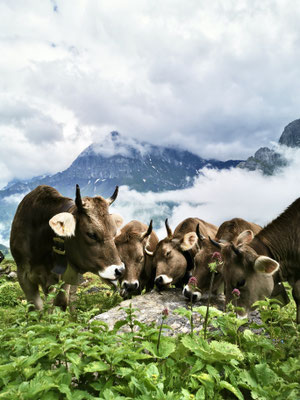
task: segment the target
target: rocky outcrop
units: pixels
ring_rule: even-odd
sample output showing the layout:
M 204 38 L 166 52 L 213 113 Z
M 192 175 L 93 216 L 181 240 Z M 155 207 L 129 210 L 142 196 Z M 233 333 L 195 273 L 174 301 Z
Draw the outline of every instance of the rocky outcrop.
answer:
M 250 157 L 245 161 L 238 164 L 238 168 L 245 168 L 251 171 L 258 170 L 262 171 L 266 175 L 271 175 L 279 169 L 287 164 L 287 162 L 282 155 L 278 153 L 274 150 L 270 149 L 267 147 L 263 147 L 258 150 L 254 155 Z
M 134 312 L 137 320 L 143 323 L 150 324 L 154 323 L 159 326 L 162 320 L 162 313 L 166 308 L 168 311 L 168 315 L 164 323 L 171 328 L 164 328 L 164 334 L 170 336 L 180 333 L 189 333 L 191 330 L 191 326 L 190 319 L 185 316 L 176 313 L 173 311 L 183 306 L 186 309 L 190 309 L 190 305 L 182 295 L 180 289 L 172 289 L 161 292 L 153 291 L 122 302 L 116 307 L 93 318 L 107 323 L 110 329 L 112 329 L 117 321 L 124 320 L 127 315 L 123 308 L 131 307 L 138 310 Z M 193 319 L 194 331 L 199 331 L 203 326 L 203 319 L 198 312 L 193 312 Z M 224 298 L 220 296 L 211 298 L 211 305 L 222 310 L 224 309 Z M 204 296 L 200 303 L 192 306 L 195 307 L 202 305 L 206 305 L 207 301 L 207 296 Z M 129 325 L 125 325 L 119 330 L 130 331 Z
M 279 140 L 279 144 L 294 148 L 296 147 L 300 147 L 300 119 L 297 119 L 286 126 Z
M 250 157 L 245 161 L 238 164 L 237 167 L 247 169 L 251 171 L 258 170 L 262 171 L 266 175 L 271 175 L 277 172 L 281 168 L 287 165 L 288 161 L 280 154 L 274 150 L 267 147 L 263 147 L 258 150 L 254 155 Z M 279 140 L 279 145 L 283 145 L 294 148 L 300 147 L 300 119 L 299 119 L 292 122 L 285 127 L 283 132 Z

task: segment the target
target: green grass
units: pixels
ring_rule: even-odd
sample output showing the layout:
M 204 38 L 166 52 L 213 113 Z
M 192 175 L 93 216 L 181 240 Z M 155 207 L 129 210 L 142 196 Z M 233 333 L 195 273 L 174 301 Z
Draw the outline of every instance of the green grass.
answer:
M 263 324 L 258 326 L 237 319 L 233 309 L 226 314 L 211 307 L 208 322 L 209 327 L 206 340 L 202 331 L 197 334 L 182 334 L 175 337 L 160 337 L 160 328 L 137 321 L 134 308 L 125 308 L 126 317 L 116 323 L 114 329 L 109 330 L 105 323 L 98 321 L 89 322 L 91 317 L 119 303 L 122 299 L 92 275 L 87 274 L 85 284 L 80 288 L 76 302 L 77 312 L 64 312 L 52 306 L 51 297 L 45 302 L 45 309 L 41 312 L 36 311 L 30 312 L 22 294 L 15 284 L 11 288 L 11 296 L 17 299 L 15 306 L 0 304 L 0 399 L 44 400 L 65 399 L 78 400 L 83 399 L 114 400 L 125 399 L 148 400 L 219 400 L 223 399 L 300 400 L 300 328 L 295 323 L 295 305 L 293 300 L 282 309 L 275 300 L 267 300 L 258 302 Z M 206 306 L 192 308 L 204 318 Z M 101 289 L 97 293 L 88 293 L 89 288 L 97 286 Z M 127 324 L 130 332 L 120 333 L 119 328 Z M 177 311 L 189 317 L 189 310 L 181 309 Z M 6 279 L 2 279 L 0 287 L 7 284 Z M 238 328 L 243 325 L 247 328 L 242 331 Z M 162 322 L 168 324 L 168 316 Z

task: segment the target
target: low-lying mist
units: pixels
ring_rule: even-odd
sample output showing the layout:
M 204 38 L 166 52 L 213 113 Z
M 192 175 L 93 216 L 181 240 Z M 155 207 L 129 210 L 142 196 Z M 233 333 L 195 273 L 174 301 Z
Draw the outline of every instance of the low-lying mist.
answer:
M 166 236 L 164 221 L 166 217 L 170 225 L 173 230 L 179 222 L 188 217 L 197 217 L 218 226 L 224 221 L 236 217 L 240 217 L 263 226 L 276 217 L 300 195 L 300 149 L 293 149 L 280 147 L 279 151 L 284 155 L 289 162 L 287 166 L 283 168 L 273 176 L 265 176 L 259 171 L 250 171 L 238 168 L 220 171 L 209 169 L 202 170 L 200 175 L 196 178 L 192 187 L 187 189 L 157 193 L 150 192 L 140 193 L 122 185 L 118 198 L 113 209 L 122 215 L 125 223 L 133 219 L 137 219 L 147 224 L 153 218 L 156 231 L 161 239 Z

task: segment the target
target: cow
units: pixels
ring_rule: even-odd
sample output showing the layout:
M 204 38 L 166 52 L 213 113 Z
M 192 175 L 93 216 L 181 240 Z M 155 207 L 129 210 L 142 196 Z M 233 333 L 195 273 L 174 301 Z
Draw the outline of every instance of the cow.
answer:
M 296 322 L 300 324 L 300 198 L 298 198 L 280 215 L 265 227 L 255 236 L 251 230 L 244 231 L 239 236 L 236 244 L 230 244 L 222 245 L 221 252 L 223 263 L 223 273 L 225 284 L 226 303 L 235 298 L 238 307 L 244 307 L 244 312 L 239 311 L 240 315 L 247 313 L 252 309 L 252 304 L 258 300 L 271 296 L 275 286 L 279 285 L 283 286 L 281 281 L 288 281 L 292 288 L 292 294 L 296 304 L 297 310 Z M 237 299 L 235 293 L 239 294 Z M 238 290 L 233 292 L 233 288 Z
M 154 253 L 146 250 L 153 258 L 153 264 L 156 271 L 155 284 L 159 290 L 169 287 L 171 284 L 182 288 L 187 281 L 194 266 L 194 258 L 199 249 L 197 243 L 196 227 L 199 224 L 201 230 L 205 235 L 214 237 L 217 230 L 216 226 L 197 218 L 187 218 L 178 225 L 173 234 L 166 218 L 165 224 L 167 232 L 167 237 L 160 241 L 157 245 Z
M 0 264 L 4 259 L 5 257 L 3 253 L 0 251 Z
M 50 286 L 58 282 L 60 277 L 65 283 L 66 295 L 61 291 L 55 299 L 54 304 L 66 309 L 68 302 L 67 295 L 71 284 L 76 285 L 78 281 L 78 274 L 89 272 L 96 274 L 108 282 L 116 284 L 118 279 L 124 272 L 124 265 L 121 261 L 114 240 L 118 227 L 122 222 L 122 217 L 109 213 L 109 207 L 117 197 L 118 191 L 118 186 L 111 198 L 105 199 L 101 196 L 81 198 L 80 189 L 76 184 L 76 196 L 75 201 L 60 194 L 55 188 L 45 185 L 40 185 L 25 196 L 18 207 L 12 223 L 10 242 L 11 252 L 17 265 L 17 274 L 19 283 L 25 294 L 27 301 L 33 305 L 39 311 L 44 306 L 39 291 L 40 285 L 44 293 L 48 294 Z
M 149 292 L 154 286 L 155 271 L 153 268 L 153 258 L 146 253 L 145 248 L 147 248 L 149 252 L 153 252 L 158 242 L 158 238 L 152 227 L 152 219 L 148 228 L 148 226 L 141 222 L 135 220 L 131 221 L 122 228 L 120 234 L 116 236 L 115 241 L 120 257 L 125 266 L 125 272 L 123 276 L 120 280 L 121 286 L 121 293 L 122 297 L 127 298 L 134 294 L 140 294 L 144 288 Z
M 194 268 L 192 274 L 196 279 L 197 285 L 190 284 L 185 285 L 183 291 L 183 295 L 194 302 L 198 301 L 201 299 L 203 292 L 208 290 L 209 288 L 211 277 L 211 273 L 208 265 L 212 262 L 212 256 L 216 249 L 214 244 L 210 241 L 208 237 L 202 234 L 198 225 L 196 231 L 198 238 L 198 243 L 200 250 L 196 255 L 194 261 Z M 223 222 L 220 226 L 217 232 L 214 241 L 224 243 L 236 242 L 238 235 L 245 230 L 250 229 L 256 234 L 262 229 L 259 225 L 244 220 L 240 218 L 233 218 L 233 219 Z M 216 271 L 213 283 L 212 294 L 222 293 L 223 289 L 223 279 L 222 274 Z

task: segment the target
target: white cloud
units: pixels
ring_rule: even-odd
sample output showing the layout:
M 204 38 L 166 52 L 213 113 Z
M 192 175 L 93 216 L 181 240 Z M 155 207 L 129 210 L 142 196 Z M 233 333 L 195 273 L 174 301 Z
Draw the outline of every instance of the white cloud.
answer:
M 1 63 L 0 70 L 1 77 L 0 90 L 10 106 L 9 115 L 0 113 L 1 132 L 0 158 L 9 172 L 0 177 L 0 182 L 11 177 L 21 178 L 60 171 L 68 166 L 80 152 L 91 143 L 95 134 L 117 130 L 129 137 L 143 139 L 154 144 L 179 145 L 207 158 L 212 157 L 220 159 L 236 158 L 241 159 L 253 154 L 256 149 L 278 139 L 285 125 L 298 117 L 300 107 L 298 69 L 300 61 L 300 9 L 294 0 L 242 0 L 238 2 L 218 0 L 212 2 L 193 0 L 186 2 L 170 0 L 157 4 L 144 0 L 90 2 L 86 0 L 56 2 L 29 0 L 25 3 L 19 0 L 12 2 L 7 0 L 0 3 L 0 21 L 2 34 L 0 40 Z M 8 139 L 7 131 L 13 135 Z
M 160 239 L 166 236 L 164 224 L 164 219 L 168 217 L 172 230 L 184 219 L 190 217 L 197 217 L 218 226 L 226 220 L 236 217 L 241 217 L 251 222 L 255 222 L 263 226 L 272 220 L 282 212 L 300 195 L 299 183 L 300 179 L 300 149 L 290 149 L 282 147 L 280 151 L 289 159 L 289 165 L 283 169 L 277 176 L 265 176 L 256 170 L 251 172 L 241 169 L 235 169 L 218 171 L 209 169 L 203 170 L 203 175 L 199 176 L 192 188 L 182 190 L 159 193 L 140 193 L 121 186 L 118 199 L 113 208 L 123 216 L 125 224 L 132 219 L 139 219 L 146 224 L 153 218 L 160 222 L 157 231 Z M 176 202 L 173 208 L 168 207 L 167 202 Z

